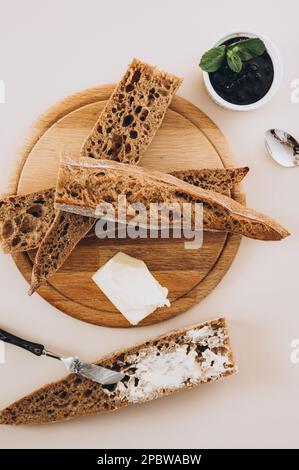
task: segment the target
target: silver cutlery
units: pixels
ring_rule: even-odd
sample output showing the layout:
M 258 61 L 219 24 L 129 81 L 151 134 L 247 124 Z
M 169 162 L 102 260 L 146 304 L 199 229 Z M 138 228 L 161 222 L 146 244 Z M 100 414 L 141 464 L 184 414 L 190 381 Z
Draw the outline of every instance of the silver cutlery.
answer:
M 114 384 L 122 380 L 125 376 L 125 374 L 105 368 L 101 366 L 80 360 L 79 358 L 75 356 L 65 357 L 46 349 L 44 345 L 31 342 L 25 339 L 16 336 L 4 330 L 0 329 L 0 340 L 24 349 L 38 356 L 47 356 L 61 361 L 69 372 L 77 374 L 100 384 L 105 385 Z
M 286 132 L 280 129 L 269 129 L 265 134 L 265 145 L 271 157 L 279 164 L 285 167 L 294 167 L 299 165 L 299 143 L 293 136 Z

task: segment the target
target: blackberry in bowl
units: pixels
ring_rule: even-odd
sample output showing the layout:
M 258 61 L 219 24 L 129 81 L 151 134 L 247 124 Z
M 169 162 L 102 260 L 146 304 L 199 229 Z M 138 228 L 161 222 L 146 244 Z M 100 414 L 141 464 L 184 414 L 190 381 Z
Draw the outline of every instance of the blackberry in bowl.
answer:
M 251 33 L 235 33 L 224 37 L 216 43 L 215 47 L 209 50 L 201 59 L 200 66 L 203 70 L 204 83 L 209 94 L 215 102 L 225 108 L 235 110 L 245 111 L 258 108 L 270 100 L 278 89 L 282 78 L 282 63 L 278 52 L 274 45 L 269 40 Z

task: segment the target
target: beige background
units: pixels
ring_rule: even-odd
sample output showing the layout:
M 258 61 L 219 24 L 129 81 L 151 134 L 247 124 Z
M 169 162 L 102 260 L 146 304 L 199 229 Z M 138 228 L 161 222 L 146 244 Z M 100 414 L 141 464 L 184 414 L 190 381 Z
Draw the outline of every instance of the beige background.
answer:
M 125 409 L 116 413 L 75 420 L 67 423 L 38 427 L 0 427 L 0 448 L 37 447 L 153 448 L 276 447 L 299 447 L 298 422 L 299 364 L 291 364 L 291 341 L 299 336 L 298 298 L 299 232 L 298 210 L 299 192 L 299 169 L 281 169 L 267 157 L 263 143 L 263 132 L 273 126 L 287 129 L 299 137 L 299 104 L 291 104 L 291 81 L 299 77 L 298 1 L 285 0 L 282 5 L 269 0 L 244 2 L 232 0 L 207 2 L 189 0 L 139 1 L 66 0 L 38 1 L 0 0 L 0 78 L 6 81 L 6 104 L 0 104 L 0 154 L 1 164 L 0 187 L 4 192 L 14 160 L 14 155 L 33 119 L 51 105 L 65 96 L 87 87 L 117 81 L 133 55 L 186 78 L 179 93 L 203 109 L 220 127 L 228 138 L 240 164 L 249 165 L 251 170 L 245 184 L 249 205 L 272 215 L 289 228 L 293 235 L 281 243 L 265 243 L 244 239 L 237 257 L 229 273 L 213 293 L 199 305 L 175 319 L 152 327 L 128 330 L 113 330 L 88 325 L 61 314 L 37 295 L 30 298 L 26 295 L 27 286 L 10 257 L 1 254 L 0 290 L 2 327 L 47 344 L 52 349 L 67 353 L 76 352 L 90 361 L 115 349 L 176 328 L 224 315 L 228 318 L 232 341 L 240 372 L 237 376 L 148 404 Z M 284 82 L 272 102 L 257 111 L 246 113 L 226 112 L 210 101 L 203 88 L 197 63 L 202 53 L 223 33 L 243 28 L 260 32 L 270 37 L 280 48 L 285 68 Z M 6 363 L 0 365 L 0 408 L 41 385 L 64 376 L 63 366 L 46 358 L 39 359 L 13 347 L 6 347 Z

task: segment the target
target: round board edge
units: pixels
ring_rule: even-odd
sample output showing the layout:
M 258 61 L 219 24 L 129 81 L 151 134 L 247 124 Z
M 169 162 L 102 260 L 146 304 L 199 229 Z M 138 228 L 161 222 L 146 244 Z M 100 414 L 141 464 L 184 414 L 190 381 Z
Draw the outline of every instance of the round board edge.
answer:
M 107 100 L 116 85 L 109 84 L 83 90 L 67 97 L 52 106 L 34 122 L 24 144 L 18 154 L 18 163 L 10 187 L 10 194 L 17 193 L 19 180 L 26 160 L 34 146 L 45 132 L 54 124 L 66 115 L 80 107 L 88 105 L 101 100 Z M 217 285 L 227 272 L 237 253 L 242 236 L 233 234 L 227 234 L 223 248 L 216 262 L 201 282 L 192 289 L 192 301 L 185 302 L 187 293 L 178 300 L 176 308 L 168 315 L 164 315 L 162 321 L 172 318 L 186 311 L 207 296 Z M 236 165 L 225 137 L 213 121 L 197 107 L 185 99 L 179 96 L 174 96 L 170 108 L 183 116 L 199 128 L 215 149 L 225 167 L 231 167 Z M 100 326 L 121 328 L 132 327 L 129 323 L 120 325 L 116 323 L 106 322 L 97 322 L 87 314 L 94 309 L 79 304 L 57 291 L 53 285 L 47 283 L 39 289 L 39 295 L 62 312 L 80 320 Z M 17 266 L 26 280 L 30 282 L 32 264 L 26 251 L 12 254 L 12 256 Z M 232 191 L 232 198 L 241 203 L 245 204 L 245 196 L 241 190 L 242 186 L 238 185 L 236 190 Z M 135 326 L 145 326 L 159 322 L 151 320 L 151 315 Z M 198 126 L 203 123 L 201 119 L 205 119 L 205 130 Z M 84 318 L 82 318 L 82 308 L 84 312 Z M 215 143 L 215 135 L 218 135 Z

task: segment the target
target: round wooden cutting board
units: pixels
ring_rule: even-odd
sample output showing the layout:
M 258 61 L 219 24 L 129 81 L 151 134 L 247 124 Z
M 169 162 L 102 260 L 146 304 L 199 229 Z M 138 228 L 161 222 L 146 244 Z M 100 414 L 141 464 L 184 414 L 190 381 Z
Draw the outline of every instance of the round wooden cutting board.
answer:
M 148 325 L 168 319 L 183 312 L 201 300 L 217 285 L 229 268 L 237 252 L 241 236 L 205 232 L 202 249 L 186 249 L 182 240 L 160 239 L 119 240 L 115 239 L 99 240 L 95 236 L 82 240 L 59 271 L 37 292 L 45 299 L 63 312 L 84 321 L 104 326 L 117 327 L 126 327 L 130 326 L 126 319 L 120 314 L 91 279 L 91 275 L 119 251 L 143 260 L 161 285 L 168 288 L 171 306 L 159 309 L 139 324 Z M 115 85 L 107 85 L 82 91 L 67 98 L 54 106 L 37 120 L 22 150 L 13 190 L 18 195 L 55 186 L 60 154 L 66 151 L 78 156 L 83 141 L 89 133 Z M 166 172 L 172 169 L 236 166 L 224 137 L 217 127 L 204 113 L 181 97 L 175 96 L 161 127 L 139 165 Z M 13 254 L 16 264 L 28 282 L 30 281 L 34 252 Z M 244 197 L 238 187 L 231 195 L 240 202 L 244 202 Z

